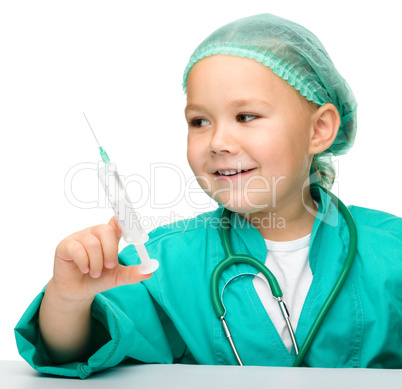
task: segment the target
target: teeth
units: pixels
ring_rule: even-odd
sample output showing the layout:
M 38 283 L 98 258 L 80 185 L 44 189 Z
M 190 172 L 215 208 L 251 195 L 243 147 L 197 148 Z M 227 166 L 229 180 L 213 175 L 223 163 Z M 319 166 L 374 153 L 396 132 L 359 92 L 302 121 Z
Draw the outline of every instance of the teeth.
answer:
M 248 171 L 249 169 L 247 170 L 218 170 L 218 173 L 221 175 L 229 176 L 232 175 L 239 173 Z
M 218 173 L 221 175 L 233 175 L 239 172 L 240 171 L 232 170 L 218 170 Z

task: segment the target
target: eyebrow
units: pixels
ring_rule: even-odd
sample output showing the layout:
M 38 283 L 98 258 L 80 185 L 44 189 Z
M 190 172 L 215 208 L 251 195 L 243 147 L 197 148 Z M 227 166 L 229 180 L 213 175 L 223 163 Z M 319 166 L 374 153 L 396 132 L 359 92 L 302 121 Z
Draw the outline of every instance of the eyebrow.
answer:
M 231 101 L 229 105 L 236 108 L 244 106 L 248 106 L 253 105 L 253 106 L 258 105 L 262 105 L 269 106 L 271 105 L 267 102 L 263 100 L 255 99 L 239 99 Z M 188 104 L 185 108 L 185 113 L 196 110 L 201 110 L 204 108 L 201 106 L 199 106 L 195 104 Z

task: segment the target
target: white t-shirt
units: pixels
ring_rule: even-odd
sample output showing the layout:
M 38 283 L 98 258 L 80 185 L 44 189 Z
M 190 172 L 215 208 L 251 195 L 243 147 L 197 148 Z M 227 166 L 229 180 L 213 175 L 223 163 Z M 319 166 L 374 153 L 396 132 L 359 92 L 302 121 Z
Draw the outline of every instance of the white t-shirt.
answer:
M 276 277 L 283 294 L 282 298 L 286 305 L 290 314 L 290 320 L 294 331 L 296 331 L 297 325 L 304 302 L 313 278 L 309 264 L 308 254 L 309 252 L 310 234 L 306 236 L 296 240 L 285 242 L 280 242 L 265 240 L 267 246 L 268 252 L 265 264 L 274 275 Z M 253 284 L 260 299 L 281 338 L 290 353 L 292 345 L 291 339 L 284 319 L 279 306 L 277 300 L 273 298 L 270 288 L 264 280 L 257 276 L 253 280 Z M 264 277 L 260 272 L 258 275 Z

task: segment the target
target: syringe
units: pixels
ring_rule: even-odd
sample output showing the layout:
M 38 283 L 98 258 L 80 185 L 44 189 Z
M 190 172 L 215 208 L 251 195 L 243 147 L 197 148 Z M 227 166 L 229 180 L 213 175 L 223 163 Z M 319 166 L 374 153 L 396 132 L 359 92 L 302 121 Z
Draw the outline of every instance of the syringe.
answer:
M 159 267 L 159 263 L 156 259 L 151 259 L 144 244 L 148 241 L 149 237 L 140 224 L 140 216 L 135 210 L 126 192 L 126 188 L 121 181 L 115 164 L 111 162 L 105 150 L 101 147 L 89 122 L 84 112 L 83 114 L 92 132 L 99 147 L 101 157 L 105 165 L 98 168 L 98 176 L 116 216 L 122 230 L 122 236 L 126 243 L 134 245 L 139 256 L 141 263 L 139 266 L 139 272 L 143 274 L 149 274 L 155 271 Z

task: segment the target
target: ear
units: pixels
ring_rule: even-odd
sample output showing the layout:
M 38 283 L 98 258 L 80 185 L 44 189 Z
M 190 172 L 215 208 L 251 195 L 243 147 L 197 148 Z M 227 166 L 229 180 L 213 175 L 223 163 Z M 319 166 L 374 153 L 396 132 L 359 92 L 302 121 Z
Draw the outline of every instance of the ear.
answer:
M 313 119 L 311 137 L 309 145 L 309 153 L 313 155 L 322 152 L 331 146 L 336 137 L 341 122 L 339 113 L 336 107 L 332 103 L 327 103 L 319 108 L 313 115 Z

